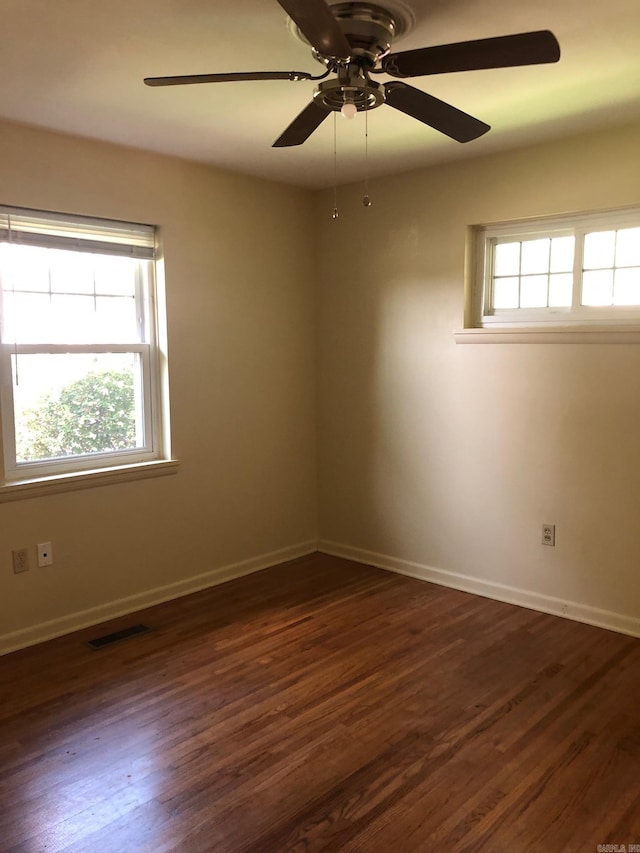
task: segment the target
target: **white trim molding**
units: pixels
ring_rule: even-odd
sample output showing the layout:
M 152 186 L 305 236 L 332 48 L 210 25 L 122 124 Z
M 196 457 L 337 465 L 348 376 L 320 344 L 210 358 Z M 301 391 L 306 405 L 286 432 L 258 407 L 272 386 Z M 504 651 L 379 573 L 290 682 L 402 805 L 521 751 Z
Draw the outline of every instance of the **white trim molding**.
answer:
M 640 618 L 601 609 L 462 574 L 444 570 L 327 540 L 311 540 L 222 567 L 170 584 L 0 636 L 0 656 L 5 654 L 174 599 L 218 585 L 234 579 L 312 554 L 316 551 L 404 575 L 424 581 L 599 627 L 640 638 Z
M 458 573 L 452 572 L 322 539 L 318 544 L 318 550 L 322 553 L 347 559 L 436 584 L 549 614 L 592 625 L 635 637 L 640 637 L 640 618 L 605 610 L 576 602 L 563 600 L 550 596 Z
M 317 542 L 313 540 L 294 545 L 228 565 L 176 582 L 120 599 L 0 636 L 0 655 L 5 654 L 61 636 L 115 618 L 224 583 L 231 580 L 292 560 L 317 552 Z
M 636 344 L 640 343 L 640 327 L 625 327 L 621 325 L 614 328 L 607 326 L 587 328 L 566 326 L 562 328 L 524 327 L 491 327 L 459 329 L 454 331 L 454 340 L 459 344 L 503 344 L 507 343 L 524 344 Z
M 178 460 L 156 460 L 109 468 L 81 471 L 42 478 L 0 484 L 0 503 L 48 495 L 124 482 L 168 475 L 177 473 L 180 464 Z

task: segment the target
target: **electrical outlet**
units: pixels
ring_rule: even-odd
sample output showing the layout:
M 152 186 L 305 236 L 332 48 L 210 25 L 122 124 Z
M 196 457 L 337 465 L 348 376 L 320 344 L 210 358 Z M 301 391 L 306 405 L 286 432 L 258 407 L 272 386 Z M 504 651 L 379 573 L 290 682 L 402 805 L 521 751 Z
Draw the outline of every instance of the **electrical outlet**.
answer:
M 28 571 L 29 569 L 28 549 L 25 548 L 12 551 L 13 569 L 14 573 L 16 574 Z
M 52 542 L 46 542 L 37 544 L 38 566 L 41 567 L 50 566 L 53 562 L 53 557 Z
M 549 524 L 543 524 L 542 529 L 542 544 L 550 546 L 555 546 L 555 525 Z

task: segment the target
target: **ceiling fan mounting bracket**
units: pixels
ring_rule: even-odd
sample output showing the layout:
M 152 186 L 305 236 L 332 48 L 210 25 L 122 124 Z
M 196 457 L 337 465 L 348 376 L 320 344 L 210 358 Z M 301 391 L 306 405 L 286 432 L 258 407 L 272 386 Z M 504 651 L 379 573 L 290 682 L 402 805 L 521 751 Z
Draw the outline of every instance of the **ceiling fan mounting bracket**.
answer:
M 414 20 L 409 10 L 399 3 L 393 3 L 393 10 L 373 3 L 350 0 L 350 2 L 337 2 L 330 5 L 331 10 L 351 47 L 351 56 L 337 58 L 343 60 L 358 59 L 372 66 L 383 56 L 388 53 L 395 38 L 405 33 L 413 26 Z M 316 60 L 328 66 L 336 63 L 336 57 L 327 56 L 312 47 L 312 54 Z M 292 19 L 290 28 L 294 35 L 308 46 L 309 42 Z

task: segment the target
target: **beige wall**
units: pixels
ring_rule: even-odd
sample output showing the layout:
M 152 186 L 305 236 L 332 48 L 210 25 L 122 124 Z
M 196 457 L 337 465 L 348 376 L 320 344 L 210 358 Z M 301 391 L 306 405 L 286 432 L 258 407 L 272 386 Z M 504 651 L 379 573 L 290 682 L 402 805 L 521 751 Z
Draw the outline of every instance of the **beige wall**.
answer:
M 640 345 L 456 345 L 452 332 L 463 324 L 465 228 L 470 224 L 640 203 L 640 125 L 371 182 L 372 209 L 361 207 L 361 186 L 340 188 L 340 219 L 331 220 L 331 193 L 317 195 L 176 160 L 6 124 L 0 126 L 0 203 L 151 222 L 161 226 L 166 258 L 173 448 L 181 463 L 178 475 L 0 504 L 0 636 L 31 629 L 51 619 L 59 628 L 72 615 L 153 591 L 235 563 L 314 542 L 318 536 L 316 499 L 319 495 L 321 540 L 365 558 L 372 554 L 473 578 L 481 585 L 501 584 L 545 596 L 640 619 L 640 441 Z M 15 576 L 10 569 L 10 551 L 48 540 L 54 543 L 55 567 Z M 557 524 L 557 548 L 540 546 L 541 523 Z
M 465 228 L 472 224 L 573 211 L 587 211 L 640 203 L 640 125 L 371 182 L 372 208 L 361 207 L 362 185 L 339 190 L 340 218 L 331 220 L 332 195 L 325 192 L 317 202 L 316 232 L 320 254 L 320 537 L 328 544 L 345 546 L 435 569 L 494 583 L 640 619 L 640 345 L 554 344 L 459 345 L 452 334 L 463 322 Z M 540 545 L 542 523 L 557 524 L 557 547 Z
M 182 466 L 173 476 L 0 504 L 0 636 L 244 561 L 316 539 L 315 390 L 314 293 L 309 271 L 313 235 L 311 198 L 307 192 L 122 148 L 5 124 L 0 125 L 0 203 L 154 223 L 160 226 L 165 251 L 173 449 Z M 53 541 L 55 566 L 48 570 L 34 568 L 36 542 Z M 17 577 L 11 570 L 11 549 L 29 547 L 33 570 Z

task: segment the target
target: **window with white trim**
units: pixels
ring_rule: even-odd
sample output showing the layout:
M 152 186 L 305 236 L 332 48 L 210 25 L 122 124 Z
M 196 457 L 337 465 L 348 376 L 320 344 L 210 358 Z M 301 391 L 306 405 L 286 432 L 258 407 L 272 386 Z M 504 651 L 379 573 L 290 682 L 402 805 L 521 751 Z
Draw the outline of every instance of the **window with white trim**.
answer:
M 152 226 L 5 207 L 0 207 L 0 412 L 5 483 L 57 476 L 92 469 L 111 468 L 162 459 L 161 410 L 155 286 L 155 232 Z
M 588 214 L 562 218 L 556 217 L 475 228 L 475 249 L 476 259 L 473 326 L 489 328 L 528 326 L 640 325 L 640 209 L 594 214 Z

